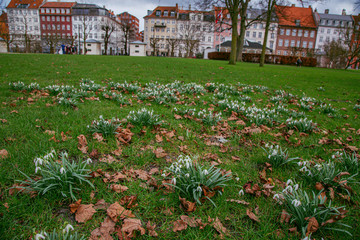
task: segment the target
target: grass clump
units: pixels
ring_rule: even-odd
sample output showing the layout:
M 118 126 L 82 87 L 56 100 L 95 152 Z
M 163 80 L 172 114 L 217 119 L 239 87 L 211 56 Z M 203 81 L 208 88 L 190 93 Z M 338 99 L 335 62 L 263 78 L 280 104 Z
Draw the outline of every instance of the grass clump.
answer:
M 131 111 L 127 117 L 127 118 L 133 125 L 141 127 L 142 126 L 152 126 L 161 124 L 161 122 L 159 120 L 159 115 L 154 114 L 154 112 L 152 109 L 151 111 L 146 109 L 147 108 L 143 108 L 139 110 L 135 112 L 136 111 Z
M 227 174 L 223 176 L 220 169 L 215 169 L 213 165 L 208 169 L 204 168 L 203 166 L 198 163 L 194 163 L 192 158 L 190 156 L 186 156 L 180 155 L 177 160 L 168 169 L 173 175 L 173 177 L 170 185 L 174 187 L 179 191 L 181 196 L 187 199 L 195 202 L 201 205 L 206 199 L 210 200 L 212 204 L 216 205 L 210 198 L 217 192 L 221 194 L 223 190 L 223 187 L 227 186 L 226 182 L 230 181 L 231 177 Z
M 114 135 L 118 133 L 116 131 L 119 126 L 120 126 L 119 121 L 119 119 L 113 118 L 110 120 L 105 120 L 101 114 L 99 117 L 99 120 L 94 120 L 91 125 L 88 125 L 87 127 L 90 133 L 91 132 L 92 134 L 96 133 L 100 133 L 104 136 Z
M 70 162 L 68 158 L 68 154 L 64 152 L 60 154 L 60 160 L 59 162 L 57 154 L 54 149 L 49 152 L 45 156 L 34 158 L 35 168 L 35 173 L 41 176 L 41 178 L 32 178 L 27 175 L 22 173 L 27 179 L 26 181 L 20 181 L 23 190 L 34 191 L 40 195 L 44 195 L 53 192 L 56 194 L 60 193 L 62 197 L 77 200 L 74 191 L 81 191 L 80 185 L 88 185 L 94 187 L 92 183 L 86 178 L 90 178 L 89 171 L 86 166 L 92 161 L 90 159 L 80 162 L 74 161 Z
M 307 118 L 302 118 L 298 120 L 294 120 L 291 118 L 287 120 L 286 123 L 288 127 L 288 128 L 298 130 L 296 131 L 303 132 L 311 132 L 315 130 L 316 128 L 316 124 L 313 123 L 312 120 L 308 120 Z
M 86 239 L 85 236 L 81 235 L 76 232 L 70 232 L 74 230 L 73 226 L 69 224 L 67 224 L 65 228 L 62 230 L 55 229 L 51 232 L 49 232 L 43 231 L 35 235 L 34 238 L 36 240 L 44 239 L 45 240 L 84 240 Z
M 275 146 L 266 144 L 264 149 L 263 147 L 263 151 L 264 150 L 266 154 L 270 164 L 275 167 L 278 167 L 286 164 L 299 158 L 297 157 L 293 158 L 289 158 L 287 149 L 284 150 L 278 145 Z

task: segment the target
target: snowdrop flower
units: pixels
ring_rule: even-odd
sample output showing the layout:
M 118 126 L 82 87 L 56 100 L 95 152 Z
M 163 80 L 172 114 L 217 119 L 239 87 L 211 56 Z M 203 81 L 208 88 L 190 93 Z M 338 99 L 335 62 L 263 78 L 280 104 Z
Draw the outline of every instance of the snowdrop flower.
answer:
M 190 176 L 190 174 L 188 173 L 184 175 L 189 178 Z
M 90 159 L 89 157 L 86 161 L 87 165 L 88 164 L 92 163 L 91 157 Z
M 176 178 L 173 178 L 171 182 L 173 185 L 176 185 Z
M 196 191 L 201 192 L 202 192 L 202 189 L 199 185 L 196 190 Z
M 65 233 L 67 233 L 71 230 L 74 230 L 73 226 L 69 224 L 68 223 L 64 229 L 63 228 L 63 233 L 67 232 Z
M 165 177 L 166 177 L 166 174 L 164 173 L 160 176 Z
M 303 164 L 304 163 L 300 161 L 296 164 L 298 164 L 298 166 L 302 166 Z
M 40 167 L 36 167 L 35 172 L 36 173 L 40 170 L 42 169 Z
M 295 191 L 297 191 L 299 187 L 299 186 L 300 185 L 296 184 L 293 186 Z
M 236 177 L 235 180 L 238 181 L 239 181 L 239 177 Z
M 207 170 L 205 169 L 203 172 L 204 175 L 208 175 L 209 174 Z
M 239 192 L 240 197 L 242 195 L 244 195 L 244 192 L 242 188 Z
M 279 194 L 275 194 L 273 197 L 273 199 L 278 199 L 276 200 L 280 199 Z
M 60 169 L 60 173 L 63 174 L 66 172 L 64 168 L 65 167 L 61 167 Z
M 288 179 L 287 183 L 286 181 L 286 185 L 293 184 L 293 181 L 291 179 Z
M 292 204 L 296 207 L 297 207 L 301 205 L 301 202 L 299 200 L 295 199 L 294 199 L 291 204 Z
M 45 239 L 46 238 L 46 234 L 45 233 L 43 234 L 36 234 L 35 239 L 36 240 Z
M 293 192 L 293 187 L 289 185 L 290 186 L 288 186 L 282 191 L 285 192 L 287 191 L 291 193 Z

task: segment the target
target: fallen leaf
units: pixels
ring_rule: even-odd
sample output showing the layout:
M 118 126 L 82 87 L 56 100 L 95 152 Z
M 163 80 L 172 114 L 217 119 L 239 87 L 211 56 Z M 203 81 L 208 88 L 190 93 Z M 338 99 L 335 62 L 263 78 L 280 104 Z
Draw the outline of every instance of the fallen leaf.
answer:
M 283 222 L 288 223 L 289 223 L 290 219 L 290 215 L 288 213 L 285 209 L 283 209 L 281 214 L 280 223 L 285 223 Z
M 107 240 L 112 240 L 114 239 L 110 236 L 115 232 L 115 222 L 114 222 L 110 219 L 112 218 L 106 217 L 104 221 L 102 222 L 100 227 L 92 231 L 89 240 L 100 240 L 98 239 Z
M 8 158 L 8 153 L 6 149 L 1 149 L 0 152 L 0 157 L 1 159 L 5 159 Z
M 225 200 L 228 202 L 234 202 L 240 204 L 247 205 L 251 204 L 243 200 L 229 199 Z
M 96 202 L 98 203 L 96 203 L 94 208 L 97 210 L 101 209 L 102 210 L 106 210 L 109 206 L 110 204 L 105 202 L 105 200 L 103 199 L 101 199 Z
M 45 130 L 45 133 L 49 135 L 55 135 L 55 131 L 47 130 Z
M 86 204 L 88 205 L 81 204 L 77 209 L 75 216 L 76 221 L 80 223 L 83 223 L 91 219 L 95 212 L 97 211 L 92 207 L 95 205 L 91 204 Z
M 133 195 L 131 196 L 125 196 L 121 198 L 120 203 L 122 205 L 126 205 L 126 208 L 133 208 L 139 206 L 137 205 L 139 204 L 135 203 L 137 199 L 137 196 Z
M 143 235 L 145 234 L 145 230 L 146 229 L 142 228 L 141 220 L 139 219 L 126 218 L 128 219 L 124 219 L 121 230 L 124 233 L 126 233 L 128 238 L 132 238 L 135 237 L 135 231 L 140 231 L 141 235 Z
M 68 141 L 66 140 L 71 139 L 71 137 L 66 136 L 66 135 L 62 130 L 61 135 L 61 137 L 63 142 Z
M 159 143 L 163 141 L 163 137 L 159 135 L 156 135 L 155 138 L 156 138 L 156 142 L 158 142 Z
M 122 148 L 120 146 L 119 148 L 113 151 L 112 154 L 116 155 L 117 156 L 121 156 L 122 152 Z
M 188 226 L 193 227 L 197 227 L 198 225 L 198 224 L 193 216 L 191 219 L 189 216 L 183 215 L 179 217 L 182 219 L 180 220 L 182 220 L 188 224 Z
M 182 209 L 186 212 L 192 212 L 196 210 L 196 204 L 197 203 L 188 201 L 184 198 L 181 198 L 179 195 L 179 199 L 181 203 L 181 205 L 180 205 Z
M 114 222 L 118 222 L 118 218 L 119 216 L 122 220 L 123 219 L 127 217 L 135 217 L 135 215 L 129 210 L 127 210 L 123 207 L 117 202 L 113 203 L 115 204 L 111 204 L 107 210 L 107 214 Z
M 102 142 L 104 139 L 102 133 L 95 133 L 91 136 L 93 136 L 93 139 L 99 141 L 97 142 Z
M 158 235 L 155 230 L 156 226 L 156 224 L 152 225 L 151 226 L 151 222 L 149 220 L 146 225 L 146 227 L 148 231 L 149 236 L 155 237 L 159 236 Z
M 82 199 L 79 199 L 79 200 L 74 203 L 73 203 L 69 205 L 71 213 L 75 213 L 79 207 L 81 203 Z
M 103 162 L 111 164 L 113 162 L 117 160 L 112 156 L 110 155 L 106 155 L 98 161 Z
M 128 190 L 128 187 L 120 185 L 121 184 L 112 184 L 110 187 L 110 189 L 116 192 L 117 193 L 122 193 Z
M 213 226 L 218 233 L 220 234 L 220 238 L 223 238 L 223 234 L 227 234 L 227 229 L 226 229 L 218 218 L 217 216 L 213 224 Z
M 310 218 L 306 218 L 304 219 L 309 221 L 307 228 L 306 236 L 308 236 L 313 233 L 317 231 L 319 227 L 319 224 L 315 217 L 311 217 L 313 218 L 308 219 Z
M 255 220 L 253 221 L 259 222 L 259 218 L 252 212 L 251 211 L 250 209 L 246 209 L 246 213 L 250 219 Z
M 87 144 L 88 144 L 85 136 L 84 135 L 80 135 L 76 138 L 78 138 L 78 148 L 82 153 L 86 154 L 88 150 L 88 148 Z
M 174 221 L 173 224 L 173 232 L 181 231 L 186 230 L 188 226 L 186 222 L 182 220 L 176 220 L 178 221 Z
M 156 158 L 162 158 L 166 156 L 167 156 L 167 152 L 166 154 L 164 150 L 162 147 L 160 147 L 153 151 L 153 152 L 156 156 Z

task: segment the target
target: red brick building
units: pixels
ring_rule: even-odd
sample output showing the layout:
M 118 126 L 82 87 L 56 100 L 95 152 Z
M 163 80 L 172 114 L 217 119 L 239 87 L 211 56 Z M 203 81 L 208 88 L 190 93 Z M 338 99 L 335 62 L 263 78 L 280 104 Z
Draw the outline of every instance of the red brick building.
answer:
M 276 6 L 275 10 L 279 21 L 279 24 L 277 36 L 276 54 L 281 55 L 305 56 L 310 55 L 314 52 L 317 34 L 317 26 L 311 6 L 308 8 L 296 7 L 293 5 L 291 6 Z
M 132 15 L 127 12 L 123 12 L 123 13 L 117 15 L 117 17 L 118 21 L 122 24 L 130 24 L 131 28 L 134 32 L 135 38 L 137 39 L 133 39 L 130 41 L 136 40 L 141 41 L 141 37 L 139 31 L 139 19 L 136 17 Z
M 349 59 L 348 66 L 349 64 L 351 68 L 356 69 L 360 69 L 360 59 L 358 58 L 360 49 L 360 13 L 359 15 L 355 16 L 357 15 L 352 16 L 354 23 L 353 27 L 354 26 L 352 35 L 351 40 Z
M 68 39 L 72 37 L 72 18 L 71 14 L 72 8 L 75 4 L 75 2 L 45 2 L 40 8 L 40 22 L 41 34 L 42 38 L 50 36 L 56 36 L 62 39 Z

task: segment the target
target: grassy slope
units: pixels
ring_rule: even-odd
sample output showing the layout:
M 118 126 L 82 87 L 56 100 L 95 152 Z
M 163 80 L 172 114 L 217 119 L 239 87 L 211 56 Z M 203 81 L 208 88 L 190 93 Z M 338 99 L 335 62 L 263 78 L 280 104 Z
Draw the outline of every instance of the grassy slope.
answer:
M 5 190 L 13 184 L 14 180 L 22 178 L 16 169 L 32 174 L 34 169 L 32 159 L 53 147 L 57 150 L 67 149 L 73 157 L 81 154 L 77 149 L 77 135 L 86 134 L 86 126 L 101 114 L 108 118 L 115 117 L 125 118 L 131 107 L 120 108 L 111 102 L 86 102 L 75 111 L 57 106 L 45 107 L 45 102 L 40 101 L 33 105 L 27 105 L 26 101 L 16 101 L 17 107 L 8 106 L 13 101 L 25 94 L 10 91 L 8 85 L 11 81 L 37 82 L 42 86 L 53 84 L 72 84 L 76 86 L 81 78 L 89 78 L 103 84 L 107 81 L 121 82 L 128 81 L 169 83 L 175 80 L 205 84 L 206 82 L 233 83 L 239 82 L 267 86 L 273 89 L 284 89 L 300 96 L 304 92 L 308 96 L 320 99 L 332 99 L 331 104 L 338 108 L 347 108 L 346 114 L 350 115 L 349 119 L 331 119 L 315 113 L 310 114 L 313 120 L 319 123 L 322 128 L 338 132 L 333 138 L 341 137 L 346 138 L 349 134 L 340 130 L 347 123 L 356 129 L 360 128 L 359 120 L 354 119 L 356 113 L 351 109 L 360 98 L 360 73 L 349 71 L 292 67 L 288 66 L 267 66 L 261 69 L 255 64 L 245 63 L 230 67 L 226 62 L 185 59 L 116 57 L 107 56 L 5 55 L 0 55 L 0 102 L 7 102 L 1 106 L 1 117 L 8 120 L 7 124 L 0 125 L 0 149 L 6 148 L 12 157 L 0 163 L 0 171 L 1 201 L 10 204 L 9 212 L 2 205 L 0 210 L 3 215 L 0 227 L 0 232 L 9 239 L 17 236 L 21 238 L 28 237 L 34 227 L 38 230 L 48 226 L 49 229 L 60 226 L 64 220 L 71 221 L 69 214 L 63 214 L 69 202 L 56 200 L 51 197 L 31 199 L 27 196 L 10 197 Z M 235 135 L 231 142 L 236 151 L 229 153 L 220 153 L 217 148 L 207 146 L 190 133 L 185 142 L 165 143 L 154 143 L 154 135 L 149 132 L 144 136 L 135 135 L 132 144 L 124 149 L 124 154 L 129 158 L 121 158 L 119 162 L 109 167 L 111 169 L 120 169 L 124 166 L 134 166 L 134 168 L 145 168 L 151 164 L 156 164 L 162 168 L 169 165 L 163 160 L 156 159 L 150 151 L 138 155 L 138 149 L 147 145 L 160 146 L 173 155 L 179 155 L 177 145 L 188 145 L 190 153 L 202 155 L 209 152 L 217 153 L 224 163 L 221 167 L 232 171 L 241 178 L 238 185 L 242 185 L 250 179 L 256 181 L 259 164 L 263 164 L 265 160 L 259 147 L 249 150 L 238 146 L 239 139 Z M 232 187 L 216 200 L 218 208 L 214 209 L 207 203 L 195 212 L 194 216 L 205 218 L 209 215 L 213 217 L 218 216 L 231 232 L 232 238 L 259 239 L 270 238 L 279 227 L 278 218 L 281 208 L 264 198 L 244 197 L 251 203 L 251 207 L 260 206 L 260 224 L 253 224 L 246 216 L 245 207 L 227 203 L 224 199 L 237 198 L 238 187 Z M 176 234 L 166 229 L 181 215 L 176 197 L 171 195 L 163 202 L 159 201 L 164 197 L 154 192 L 141 195 L 136 215 L 145 222 L 149 219 L 161 226 L 158 230 L 162 238 L 194 238 L 205 239 L 213 236 L 216 232 L 210 228 L 205 231 L 190 229 Z M 331 153 L 328 146 L 313 148 L 290 148 L 291 156 L 300 156 L 307 160 L 317 155 L 326 159 Z M 187 132 L 179 127 L 169 108 L 153 104 L 152 107 L 168 122 L 167 129 L 176 129 L 178 136 L 186 136 Z M 69 131 L 73 139 L 56 144 L 47 140 L 51 138 L 35 126 L 40 125 L 46 129 L 55 130 L 58 138 L 61 131 Z M 111 193 L 102 182 L 96 182 L 98 187 L 97 200 L 102 198 L 111 203 L 118 200 L 123 195 Z M 101 153 L 107 153 L 117 148 L 114 139 L 110 139 L 106 145 L 89 140 L 89 149 L 97 148 Z M 360 237 L 357 227 L 359 224 L 358 207 L 348 206 L 352 211 L 346 222 L 354 226 L 352 230 L 354 236 Z M 104 213 L 97 213 L 92 221 L 77 227 L 85 233 L 97 227 L 104 217 Z M 276 168 L 271 176 L 285 180 L 291 176 L 296 176 L 296 170 L 292 168 L 286 172 Z M 130 190 L 126 194 L 138 194 L 144 191 L 137 182 L 128 183 Z M 172 206 L 177 210 L 173 216 L 165 216 L 159 213 L 160 209 Z M 274 139 L 265 133 L 250 139 L 256 143 Z M 193 133 L 201 133 L 196 122 L 184 122 Z M 305 145 L 316 144 L 321 136 L 313 136 L 303 141 Z M 90 203 L 89 194 L 92 189 L 85 189 L 81 194 L 83 202 Z M 230 160 L 232 155 L 240 156 L 242 161 L 236 164 Z M 326 232 L 327 236 L 335 237 L 339 235 Z M 325 88 L 324 92 L 315 90 L 321 86 Z M 14 109 L 18 110 L 19 114 L 9 114 Z M 10 137 L 17 140 L 12 142 L 4 139 Z M 199 146 L 193 145 L 193 140 L 198 140 Z M 134 108 L 140 108 L 140 104 L 134 104 Z M 280 143 L 286 147 L 286 143 L 283 139 Z M 355 142 L 360 139 L 353 135 Z M 251 96 L 256 99 L 264 96 Z M 64 111 L 68 112 L 67 116 L 62 115 Z M 103 163 L 102 168 L 108 168 Z

